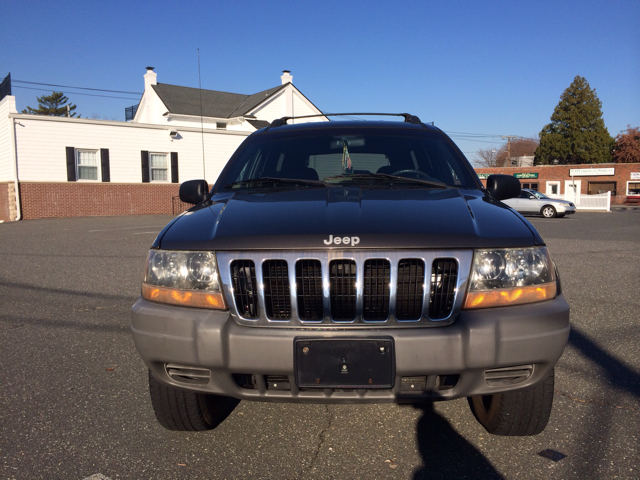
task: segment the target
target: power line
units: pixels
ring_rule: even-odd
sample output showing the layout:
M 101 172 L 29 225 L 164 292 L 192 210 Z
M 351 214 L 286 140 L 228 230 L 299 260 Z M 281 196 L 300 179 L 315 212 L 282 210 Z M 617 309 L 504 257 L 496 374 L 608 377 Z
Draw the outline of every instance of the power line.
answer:
M 69 88 L 86 90 L 99 91 L 113 93 L 121 93 L 126 94 L 141 95 L 141 93 L 139 92 L 122 91 L 101 89 L 85 87 L 79 87 L 60 85 L 44 83 L 35 82 L 18 80 L 12 80 L 12 83 L 19 83 L 48 86 L 64 88 Z
M 464 138 L 454 137 L 456 136 L 451 136 L 451 138 L 461 141 L 469 142 L 484 143 L 493 144 L 497 143 L 495 141 L 481 140 Z
M 74 95 L 91 96 L 95 97 L 112 98 L 132 100 L 138 100 L 133 98 L 127 97 L 112 96 L 93 94 L 84 93 L 76 92 L 71 92 L 70 94 Z M 13 85 L 13 88 L 18 88 L 34 90 L 41 91 L 48 91 L 48 90 L 41 88 L 28 87 L 24 86 L 17 85 Z
M 517 139 L 518 137 L 519 136 L 507 135 L 505 136 L 501 136 L 502 139 L 506 139 L 507 141 L 507 145 L 508 159 L 509 165 L 511 165 L 511 161 L 510 146 L 511 139 Z
M 471 136 L 475 136 L 494 137 L 498 137 L 502 135 L 500 134 L 486 134 L 476 133 L 458 132 L 448 131 L 444 133 L 451 134 L 460 135 Z

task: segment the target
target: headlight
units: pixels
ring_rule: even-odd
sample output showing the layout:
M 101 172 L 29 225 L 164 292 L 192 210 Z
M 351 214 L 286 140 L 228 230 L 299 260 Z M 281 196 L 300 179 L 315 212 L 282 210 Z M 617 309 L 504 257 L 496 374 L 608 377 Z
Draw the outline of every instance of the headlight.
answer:
M 192 252 L 151 250 L 148 256 L 142 290 L 143 298 L 152 301 L 177 305 L 203 308 L 222 309 L 227 308 L 221 288 L 218 272 L 216 258 L 214 252 Z
M 463 309 L 495 307 L 537 302 L 555 298 L 556 294 L 556 282 L 554 269 L 546 247 L 532 247 L 534 248 L 515 249 L 475 250 L 467 294 Z

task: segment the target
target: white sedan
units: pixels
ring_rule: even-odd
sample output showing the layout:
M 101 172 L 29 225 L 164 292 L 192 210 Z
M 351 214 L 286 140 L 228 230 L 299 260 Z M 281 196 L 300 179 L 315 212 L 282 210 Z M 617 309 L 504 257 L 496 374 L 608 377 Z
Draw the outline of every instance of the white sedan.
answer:
M 567 214 L 571 214 L 575 213 L 576 209 L 575 205 L 571 202 L 566 200 L 550 198 L 543 194 L 534 190 L 526 189 L 522 189 L 519 197 L 503 200 L 503 203 L 511 207 L 521 214 L 530 214 L 541 215 L 547 218 L 559 217 L 563 217 Z

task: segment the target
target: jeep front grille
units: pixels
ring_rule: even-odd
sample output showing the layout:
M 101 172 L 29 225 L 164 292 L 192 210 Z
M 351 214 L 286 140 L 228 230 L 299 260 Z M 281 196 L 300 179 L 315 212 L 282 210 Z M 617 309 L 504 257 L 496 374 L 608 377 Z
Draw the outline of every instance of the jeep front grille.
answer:
M 261 326 L 271 325 L 284 327 L 361 326 L 374 325 L 384 327 L 439 325 L 451 323 L 461 307 L 472 258 L 472 250 L 448 251 L 406 251 L 331 250 L 327 251 L 283 252 L 216 252 L 223 288 L 235 320 L 242 325 Z
M 258 296 L 256 275 L 254 262 L 250 260 L 238 260 L 231 263 L 231 279 L 233 286 L 235 304 L 238 312 L 243 318 L 258 319 Z
M 319 260 L 303 260 L 296 261 L 296 284 L 298 315 L 301 320 L 312 321 L 318 321 L 322 319 L 324 310 L 323 303 L 323 297 L 322 274 L 321 264 Z
M 398 282 L 396 312 L 396 317 L 400 320 L 419 320 L 422 314 L 422 306 L 424 287 L 424 262 L 419 259 L 401 259 L 398 265 Z
M 370 259 L 365 261 L 364 268 L 363 314 L 364 321 L 382 321 L 386 320 L 389 314 L 390 280 L 390 264 L 388 260 L 384 259 Z
M 289 320 L 291 317 L 291 303 L 287 261 L 281 260 L 267 260 L 262 265 L 264 288 L 264 294 L 265 306 L 268 318 L 274 320 Z
M 433 319 L 447 318 L 451 312 L 455 295 L 456 280 L 457 272 L 457 263 L 455 259 L 451 258 L 441 258 L 434 261 L 432 265 L 430 292 L 429 317 Z
M 333 260 L 330 264 L 330 299 L 332 318 L 336 321 L 351 321 L 355 319 L 356 309 L 356 263 L 352 260 Z

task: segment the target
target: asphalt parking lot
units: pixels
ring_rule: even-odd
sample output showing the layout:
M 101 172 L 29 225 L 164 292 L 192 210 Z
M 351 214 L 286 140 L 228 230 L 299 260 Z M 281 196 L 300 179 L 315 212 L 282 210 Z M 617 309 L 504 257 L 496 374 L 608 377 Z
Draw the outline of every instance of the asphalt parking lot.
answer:
M 617 209 L 610 213 L 580 213 L 560 219 L 529 218 L 545 239 L 560 270 L 565 294 L 572 308 L 570 342 L 556 369 L 556 391 L 551 421 L 543 434 L 527 438 L 490 436 L 474 419 L 465 399 L 419 406 L 375 405 L 293 405 L 242 402 L 216 430 L 199 434 L 169 432 L 156 423 L 147 392 L 146 368 L 134 349 L 130 331 L 130 308 L 137 297 L 146 253 L 157 232 L 170 220 L 170 216 L 110 217 L 35 220 L 0 224 L 0 479 L 45 479 L 308 478 L 640 478 L 640 297 L 640 209 Z M 538 455 L 547 448 L 566 456 L 556 461 Z

